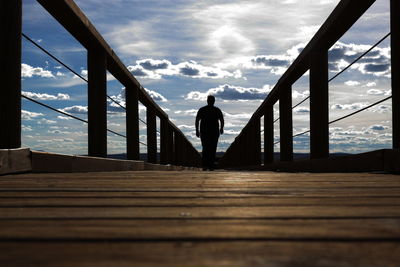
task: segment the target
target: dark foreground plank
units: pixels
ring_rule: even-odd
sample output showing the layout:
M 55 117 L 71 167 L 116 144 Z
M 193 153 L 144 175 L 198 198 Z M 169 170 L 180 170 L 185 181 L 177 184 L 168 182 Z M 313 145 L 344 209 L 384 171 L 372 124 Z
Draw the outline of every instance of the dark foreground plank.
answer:
M 400 245 L 395 242 L 298 242 L 251 241 L 212 242 L 206 242 L 50 242 L 27 242 L 23 243 L 17 242 L 0 242 L 0 261 L 7 266 L 137 266 L 239 266 L 247 267 L 252 266 L 326 266 L 345 267 L 352 266 L 375 267 L 379 266 L 396 267 L 400 261 Z
M 334 240 L 339 239 L 344 241 L 353 240 L 400 240 L 400 218 L 398 219 L 309 219 L 305 220 L 297 219 L 286 220 L 276 219 L 271 220 L 247 219 L 236 219 L 230 220 L 222 219 L 216 220 L 204 219 L 200 220 L 186 219 L 180 219 L 167 220 L 163 219 L 149 220 L 109 220 L 99 219 L 73 220 L 69 219 L 53 220 L 0 220 L 0 239 L 15 240 L 55 240 L 59 239 L 74 240 L 181 240 L 228 239 L 232 240 L 239 239 L 247 239 L 251 240 L 264 239 L 297 240 Z

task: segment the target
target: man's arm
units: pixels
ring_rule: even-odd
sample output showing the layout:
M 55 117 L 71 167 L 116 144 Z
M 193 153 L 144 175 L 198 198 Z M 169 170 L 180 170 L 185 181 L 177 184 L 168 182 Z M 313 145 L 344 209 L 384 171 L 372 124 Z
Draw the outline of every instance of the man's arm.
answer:
M 221 113 L 219 121 L 220 119 L 220 134 L 222 134 L 225 132 L 223 131 L 224 125 L 224 120 L 222 112 Z
M 199 124 L 200 119 L 199 112 L 198 112 L 196 116 L 195 122 L 196 134 L 197 137 L 200 137 Z

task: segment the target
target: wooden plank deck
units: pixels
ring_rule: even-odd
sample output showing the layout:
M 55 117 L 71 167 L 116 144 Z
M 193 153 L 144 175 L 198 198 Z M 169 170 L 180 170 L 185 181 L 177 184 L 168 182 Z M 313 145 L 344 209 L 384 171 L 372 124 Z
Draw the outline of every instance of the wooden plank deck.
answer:
M 79 266 L 83 265 L 108 266 L 172 266 L 400 266 L 400 175 L 359 173 L 345 174 L 328 174 L 249 172 L 140 171 L 131 172 L 55 174 L 25 174 L 0 176 L 0 261 L 2 266 Z

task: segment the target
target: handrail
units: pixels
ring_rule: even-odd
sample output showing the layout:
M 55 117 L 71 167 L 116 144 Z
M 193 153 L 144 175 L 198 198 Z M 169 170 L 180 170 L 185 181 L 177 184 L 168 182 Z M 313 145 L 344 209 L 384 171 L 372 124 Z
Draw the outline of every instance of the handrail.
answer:
M 399 93 L 400 83 L 399 73 L 400 53 L 398 45 L 400 38 L 400 23 L 398 19 L 400 10 L 398 1 L 391 1 L 390 13 L 391 19 L 391 31 L 339 72 L 329 79 L 328 74 L 328 50 L 358 20 L 375 1 L 373 0 L 361 1 L 341 0 L 325 22 L 303 50 L 282 76 L 264 101 L 257 109 L 235 140 L 227 150 L 220 162 L 222 166 L 226 167 L 252 165 L 261 165 L 261 160 L 260 119 L 264 116 L 264 165 L 274 161 L 273 150 L 274 144 L 281 143 L 281 161 L 293 161 L 293 138 L 310 132 L 310 158 L 329 158 L 329 125 L 354 115 L 385 101 L 392 99 L 393 127 L 393 148 L 400 148 L 400 97 Z M 329 122 L 328 84 L 348 69 L 391 35 L 392 72 L 397 74 L 392 76 L 392 96 L 387 97 L 356 111 Z M 293 135 L 292 110 L 309 99 L 310 103 L 310 129 L 304 132 Z M 291 85 L 310 69 L 310 95 L 295 105 L 291 105 Z M 280 126 L 281 140 L 274 143 L 274 136 L 273 125 L 280 119 Z M 279 99 L 280 117 L 273 119 L 273 106 Z
M 387 34 L 377 42 L 359 56 L 331 78 L 327 81 L 329 82 L 333 81 L 335 79 L 347 70 L 353 65 L 361 59 L 375 48 L 386 39 L 390 36 L 391 33 L 390 32 Z M 292 107 L 292 110 L 299 106 L 310 98 L 310 96 L 308 96 Z M 348 115 L 349 116 L 345 116 L 346 118 L 350 116 L 355 114 L 359 112 L 355 112 L 354 114 L 353 113 Z M 278 118 L 274 120 L 274 123 L 278 121 L 279 120 L 279 116 Z M 342 119 L 340 119 L 335 120 L 338 121 Z M 260 131 L 263 132 L 264 130 Z
M 88 124 L 89 156 L 98 156 L 103 157 L 107 155 L 107 131 L 127 139 L 127 150 L 128 159 L 139 159 L 139 144 L 147 146 L 148 162 L 157 163 L 157 151 L 160 151 L 160 163 L 188 166 L 200 166 L 200 155 L 179 128 L 170 121 L 167 114 L 155 102 L 117 56 L 73 0 L 37 0 L 61 25 L 88 50 L 88 79 L 78 73 L 22 32 L 22 0 L 4 2 L 1 12 L 1 20 L 4 25 L 14 25 L 6 29 L 5 35 L 7 50 L 11 52 L 5 56 L 5 65 L 10 66 L 9 71 L 0 73 L 6 88 L 0 92 L 0 99 L 7 99 L 6 105 L 2 105 L 0 120 L 1 125 L 12 125 L 12 127 L 1 127 L 0 148 L 11 148 L 20 147 L 21 143 L 21 97 L 59 113 Z M 88 121 L 21 94 L 21 37 L 29 41 L 49 56 L 88 84 Z M 107 101 L 111 101 L 126 111 L 126 136 L 107 128 L 106 105 Z M 126 106 L 106 94 L 106 71 L 110 72 L 126 89 Z M 147 125 L 147 145 L 139 140 L 139 121 Z M 138 109 L 139 102 L 146 106 L 147 112 L 147 122 L 139 118 Z M 156 128 L 157 116 L 161 123 L 161 132 Z M 178 151 L 187 154 L 179 158 L 173 154 Z M 157 133 L 160 134 L 160 148 L 157 144 Z
M 78 77 L 87 83 L 88 83 L 88 80 L 81 75 L 75 71 L 70 67 L 51 53 L 36 42 L 31 38 L 25 34 L 23 33 L 22 32 L 22 36 L 27 40 L 38 48 L 53 59 L 71 72 Z M 123 109 L 126 110 L 126 107 L 124 106 L 120 103 L 107 94 L 106 96 L 109 100 L 113 102 Z M 140 118 L 139 117 L 139 121 L 146 125 L 148 124 L 143 120 Z M 27 98 L 25 98 L 29 100 L 31 99 Z M 159 132 L 158 129 L 157 132 Z

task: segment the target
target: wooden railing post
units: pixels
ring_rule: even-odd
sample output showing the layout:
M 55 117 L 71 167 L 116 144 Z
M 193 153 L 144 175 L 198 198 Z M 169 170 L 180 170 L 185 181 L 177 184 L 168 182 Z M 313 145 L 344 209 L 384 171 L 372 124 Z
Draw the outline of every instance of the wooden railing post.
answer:
M 168 150 L 169 146 L 168 146 L 170 134 L 169 136 L 169 126 L 168 117 L 163 117 L 161 118 L 160 119 L 160 163 L 163 164 L 168 164 Z
M 280 129 L 280 161 L 293 161 L 293 131 L 292 126 L 293 128 L 292 117 L 292 89 L 290 85 L 288 85 L 281 88 L 280 89 L 279 105 Z
M 310 65 L 310 158 L 314 159 L 319 158 L 327 158 L 329 155 L 329 114 L 328 91 L 328 50 L 321 50 L 313 53 L 310 59 L 311 60 Z
M 21 36 L 22 14 L 22 0 L 14 0 L 12 1 L 1 1 L 0 8 L 0 20 L 2 27 L 2 35 L 3 39 L 0 43 L 0 50 L 2 60 L 0 70 L 0 79 L 2 84 L 0 91 L 0 149 L 6 149 L 19 148 L 21 145 Z
M 264 164 L 271 163 L 273 162 L 274 158 L 274 126 L 273 119 L 274 121 L 273 114 L 273 105 L 268 105 L 266 108 L 264 115 Z
M 252 130 L 253 146 L 254 150 L 252 159 L 253 159 L 252 165 L 261 165 L 261 126 L 260 119 L 258 116 L 254 121 L 252 126 L 251 129 Z
M 169 122 L 168 127 L 169 128 L 168 133 L 169 134 L 168 141 L 169 139 L 168 145 L 168 149 L 167 160 L 168 164 L 174 164 L 175 145 L 175 141 L 174 139 L 175 133 L 172 125 L 171 122 Z
M 240 153 L 240 165 L 242 165 L 243 166 L 248 164 L 248 147 L 246 139 L 247 139 L 247 132 L 244 130 L 243 129 L 240 137 L 238 141 L 239 141 Z
M 182 139 L 178 132 L 174 132 L 174 149 L 175 153 L 174 154 L 174 164 L 177 165 L 182 165 Z
M 148 162 L 152 163 L 156 163 L 157 161 L 157 137 L 156 126 L 157 128 L 156 121 L 156 115 L 152 107 L 147 107 L 146 111 L 147 131 L 147 156 Z
M 390 12 L 391 34 L 391 68 L 392 76 L 391 74 L 392 92 L 392 127 L 393 149 L 400 149 L 400 76 L 400 46 L 399 48 L 400 41 L 400 4 L 398 0 L 391 0 L 390 5 Z
M 106 88 L 107 84 L 106 77 L 106 55 L 103 49 L 94 47 L 88 49 L 88 124 L 88 152 L 89 156 L 102 157 L 107 157 L 107 113 Z
M 130 160 L 139 160 L 140 151 L 139 148 L 139 118 L 138 103 L 139 105 L 138 98 L 138 89 L 134 87 L 126 87 L 125 91 L 126 105 L 126 121 L 127 143 L 127 158 Z

